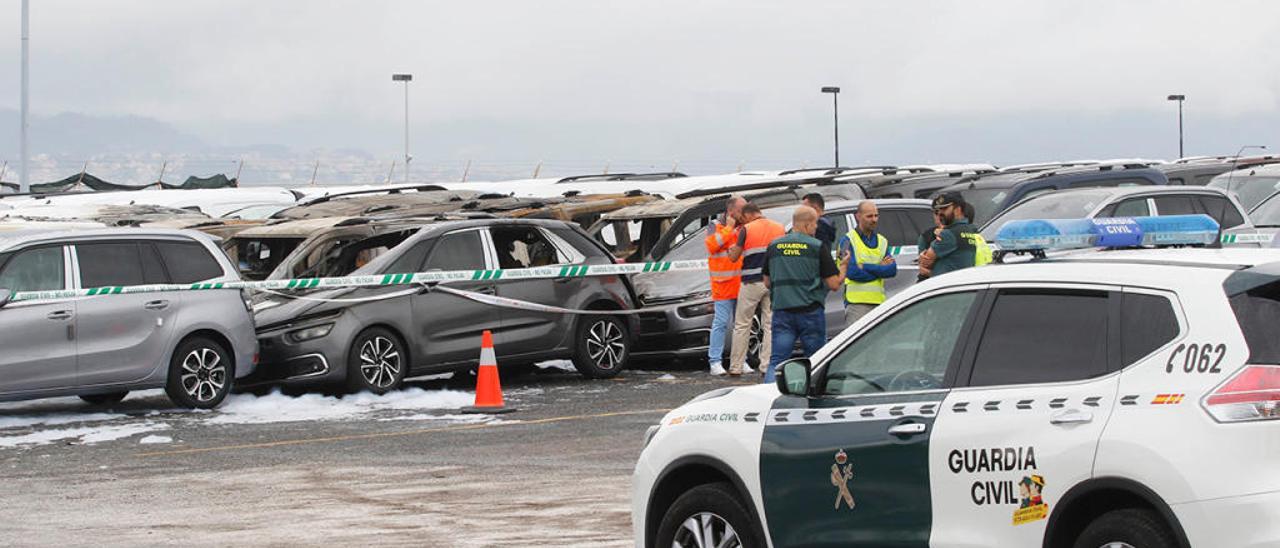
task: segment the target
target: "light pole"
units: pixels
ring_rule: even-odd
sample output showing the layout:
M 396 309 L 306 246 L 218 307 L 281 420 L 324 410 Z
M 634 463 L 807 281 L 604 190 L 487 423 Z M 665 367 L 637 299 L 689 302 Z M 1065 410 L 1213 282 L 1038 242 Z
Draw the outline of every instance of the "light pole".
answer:
M 1178 105 L 1178 123 L 1179 145 L 1179 158 L 1185 158 L 1183 143 L 1183 103 L 1186 97 L 1182 94 L 1171 94 L 1173 95 L 1168 95 L 1167 100 L 1172 101 L 1177 101 Z
M 404 157 L 405 167 L 404 172 L 405 182 L 409 183 L 409 169 L 412 158 L 409 152 L 409 116 L 408 112 L 409 106 L 409 100 L 408 85 L 412 78 L 412 74 L 407 74 L 397 73 L 392 75 L 392 81 L 397 81 L 404 82 L 405 105 L 404 110 L 405 119 L 404 134 Z
M 29 159 L 28 155 L 29 99 L 29 0 L 23 0 L 21 8 L 21 80 L 20 89 L 20 157 L 19 180 L 19 192 L 29 192 Z
M 838 95 L 840 91 L 839 87 L 828 86 L 820 88 L 822 93 L 830 93 L 833 97 L 833 111 L 834 133 L 834 163 L 833 167 L 840 167 L 839 154 L 839 141 L 838 118 Z

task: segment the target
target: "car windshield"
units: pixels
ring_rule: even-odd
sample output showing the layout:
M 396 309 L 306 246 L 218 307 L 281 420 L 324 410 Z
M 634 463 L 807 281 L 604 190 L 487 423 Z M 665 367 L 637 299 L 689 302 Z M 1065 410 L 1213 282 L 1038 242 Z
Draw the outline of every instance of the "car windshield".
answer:
M 1229 178 L 1219 177 L 1212 182 L 1210 186 L 1220 188 L 1236 194 L 1243 207 L 1247 210 L 1255 206 L 1268 196 L 1280 189 L 1280 177 L 1274 176 L 1247 176 Z
M 974 218 L 969 221 L 976 225 L 980 226 L 998 212 L 1009 196 L 1011 190 L 1007 188 L 992 188 L 988 189 L 970 189 L 959 191 L 966 202 L 974 207 Z
M 1088 190 L 1040 195 L 1020 203 L 1003 212 L 982 228 L 982 236 L 990 242 L 1001 226 L 1010 221 L 1032 219 L 1070 219 L 1086 217 L 1113 193 L 1106 190 Z
M 1276 192 L 1264 200 L 1255 207 L 1248 215 L 1256 227 L 1280 227 L 1280 192 Z

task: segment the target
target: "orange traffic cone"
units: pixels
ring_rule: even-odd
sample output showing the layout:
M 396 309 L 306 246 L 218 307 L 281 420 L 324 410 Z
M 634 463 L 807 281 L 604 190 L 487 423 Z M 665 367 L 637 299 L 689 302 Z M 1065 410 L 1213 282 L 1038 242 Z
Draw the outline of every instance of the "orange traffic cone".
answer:
M 481 413 L 492 414 L 513 412 L 516 408 L 505 406 L 500 381 L 491 332 L 487 330 L 483 332 L 481 354 L 477 377 L 476 394 L 473 406 L 462 408 L 462 413 Z

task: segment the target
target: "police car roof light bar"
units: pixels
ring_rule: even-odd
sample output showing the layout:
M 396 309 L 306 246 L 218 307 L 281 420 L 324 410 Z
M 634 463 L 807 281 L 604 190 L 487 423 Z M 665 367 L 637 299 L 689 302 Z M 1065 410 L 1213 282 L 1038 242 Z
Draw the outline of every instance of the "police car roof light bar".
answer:
M 1220 226 L 1206 214 L 1149 217 L 1125 217 L 1082 219 L 1043 219 L 1010 221 L 1001 227 L 996 236 L 997 247 L 1003 252 L 1040 254 L 1044 251 L 1092 248 L 1210 245 L 1218 241 Z

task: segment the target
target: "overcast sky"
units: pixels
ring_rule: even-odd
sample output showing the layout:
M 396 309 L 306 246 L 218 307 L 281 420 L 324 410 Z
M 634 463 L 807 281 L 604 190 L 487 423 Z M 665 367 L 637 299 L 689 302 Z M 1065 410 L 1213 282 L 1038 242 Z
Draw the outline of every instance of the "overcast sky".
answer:
M 844 163 L 950 161 L 1017 162 L 1057 158 L 1118 156 L 1175 157 L 1177 109 L 1164 96 L 1185 93 L 1188 153 L 1233 153 L 1240 144 L 1280 144 L 1280 2 L 1203 0 L 817 1 L 686 0 L 641 2 L 520 0 L 509 1 L 131 0 L 32 0 L 32 111 L 43 116 L 74 112 L 99 117 L 140 116 L 164 122 L 213 146 L 281 143 L 295 149 L 354 148 L 391 158 L 402 144 L 403 89 L 389 80 L 391 72 L 411 72 L 410 110 L 414 154 L 422 161 L 473 158 L 480 161 L 680 162 L 694 172 L 745 163 L 757 168 L 830 162 L 831 101 L 818 87 L 839 85 Z M 18 108 L 20 0 L 0 1 L 0 109 Z M 44 142 L 45 152 L 57 153 L 59 144 Z

